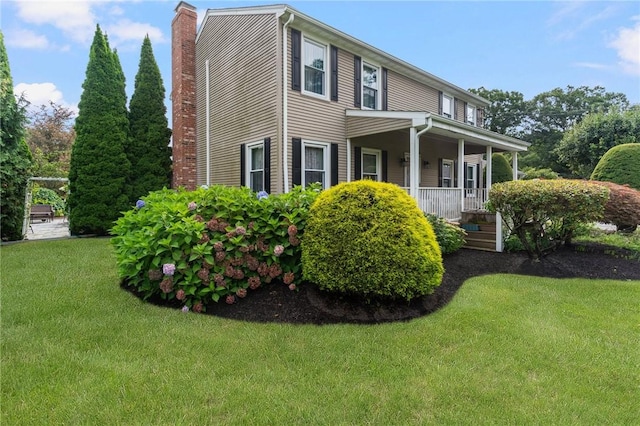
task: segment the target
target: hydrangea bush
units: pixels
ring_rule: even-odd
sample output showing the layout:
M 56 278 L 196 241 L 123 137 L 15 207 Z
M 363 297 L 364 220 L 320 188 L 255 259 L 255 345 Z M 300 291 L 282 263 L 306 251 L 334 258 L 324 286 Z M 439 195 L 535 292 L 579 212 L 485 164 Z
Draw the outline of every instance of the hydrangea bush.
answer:
M 127 285 L 133 287 L 147 299 L 157 294 L 165 300 L 177 299 L 185 305 L 184 310 L 203 311 L 208 303 L 222 300 L 231 304 L 248 295 L 248 291 L 276 279 L 282 281 L 293 290 L 301 282 L 300 243 L 309 208 L 320 190 L 315 186 L 305 189 L 297 187 L 287 194 L 271 196 L 263 192 L 256 194 L 245 188 L 215 186 L 191 191 L 166 189 L 152 193 L 140 200 L 118 220 L 112 230 L 112 243 L 116 252 L 119 275 Z

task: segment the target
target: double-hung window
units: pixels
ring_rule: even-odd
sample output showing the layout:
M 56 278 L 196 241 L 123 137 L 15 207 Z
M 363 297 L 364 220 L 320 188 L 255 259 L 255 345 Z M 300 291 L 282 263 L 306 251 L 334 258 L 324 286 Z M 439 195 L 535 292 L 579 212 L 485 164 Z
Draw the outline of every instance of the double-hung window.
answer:
M 310 184 L 318 182 L 325 189 L 329 187 L 328 177 L 329 165 L 329 144 L 303 141 L 302 144 L 302 151 L 303 155 L 302 164 L 303 168 L 302 173 L 302 185 L 306 187 Z
M 257 192 L 265 190 L 264 185 L 264 146 L 263 142 L 253 143 L 246 146 L 247 152 L 248 167 L 246 168 L 247 172 L 247 181 L 252 191 Z
M 452 118 L 453 114 L 454 100 L 452 96 L 443 93 L 442 98 L 442 115 L 448 118 Z
M 362 104 L 364 108 L 373 109 L 379 109 L 380 92 L 379 87 L 380 82 L 379 77 L 379 68 L 363 61 L 362 76 Z
M 327 97 L 327 75 L 328 61 L 327 46 L 312 40 L 305 37 L 303 45 L 304 88 L 304 92 L 316 96 Z
M 465 114 L 465 120 L 467 124 L 474 125 L 476 124 L 476 110 L 475 106 L 468 104 L 467 103 Z
M 372 149 L 362 148 L 362 178 L 377 181 L 381 181 L 381 151 Z

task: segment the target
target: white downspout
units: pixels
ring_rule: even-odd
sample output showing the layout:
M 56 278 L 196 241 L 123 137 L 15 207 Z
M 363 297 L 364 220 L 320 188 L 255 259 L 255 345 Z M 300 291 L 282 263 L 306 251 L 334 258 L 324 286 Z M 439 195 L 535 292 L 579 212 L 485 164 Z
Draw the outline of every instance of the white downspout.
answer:
M 458 169 L 456 172 L 458 176 L 458 187 L 460 194 L 460 199 L 461 213 L 464 209 L 465 192 L 464 190 L 465 186 L 464 175 L 465 170 L 464 161 L 465 142 L 462 138 L 458 140 Z
M 283 81 L 282 91 L 283 89 L 283 129 L 282 133 L 283 137 L 283 179 L 284 193 L 289 193 L 288 161 L 288 86 L 287 73 L 288 58 L 287 54 L 288 48 L 288 35 L 286 30 L 288 26 L 294 19 L 293 13 L 290 13 L 288 20 L 283 26 L 283 63 L 282 67 Z
M 205 80 L 206 88 L 206 185 L 209 186 L 211 185 L 211 175 L 210 152 L 210 85 L 210 74 L 209 76 L 210 69 L 210 65 L 209 60 L 206 60 L 205 63 L 206 76 Z
M 347 177 L 346 182 L 351 182 L 351 142 L 350 138 L 346 138 L 347 150 L 347 156 L 346 154 L 347 162 L 346 167 L 347 173 Z
M 412 140 L 410 146 L 410 158 L 411 170 L 412 172 L 410 178 L 410 194 L 418 203 L 418 191 L 420 171 L 419 156 L 419 139 L 421 135 L 429 131 L 432 127 L 432 119 L 429 115 L 427 119 L 427 126 L 423 129 L 416 133 L 414 137 L 411 137 Z M 412 127 L 413 133 L 416 129 Z

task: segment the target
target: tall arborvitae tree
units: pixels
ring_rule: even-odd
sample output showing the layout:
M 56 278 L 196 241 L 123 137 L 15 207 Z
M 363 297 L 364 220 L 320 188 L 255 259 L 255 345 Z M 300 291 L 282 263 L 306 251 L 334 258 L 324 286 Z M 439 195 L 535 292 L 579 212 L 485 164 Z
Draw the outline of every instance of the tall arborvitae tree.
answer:
M 16 101 L 13 89 L 13 83 L 2 31 L 0 33 L 0 227 L 2 240 L 21 240 L 23 236 L 22 231 L 25 214 L 25 193 L 31 165 L 31 155 L 25 140 L 25 126 L 27 121 L 24 100 Z
M 72 235 L 85 234 L 106 235 L 121 212 L 129 209 L 129 189 L 127 183 L 130 167 L 124 148 L 129 136 L 129 124 L 127 111 L 124 75 L 116 52 L 110 49 L 107 38 L 97 26 L 92 45 L 75 126 L 76 138 L 72 151 L 69 178 L 70 189 L 69 202 L 70 211 L 69 220 Z
M 153 53 L 150 38 L 146 36 L 142 45 L 138 72 L 135 79 L 135 89 L 130 102 L 130 118 L 131 140 L 126 150 L 131 166 L 131 202 L 135 202 L 140 197 L 151 191 L 158 190 L 171 185 L 171 149 L 169 145 L 171 134 L 166 116 L 165 95 L 165 90 L 160 72 Z

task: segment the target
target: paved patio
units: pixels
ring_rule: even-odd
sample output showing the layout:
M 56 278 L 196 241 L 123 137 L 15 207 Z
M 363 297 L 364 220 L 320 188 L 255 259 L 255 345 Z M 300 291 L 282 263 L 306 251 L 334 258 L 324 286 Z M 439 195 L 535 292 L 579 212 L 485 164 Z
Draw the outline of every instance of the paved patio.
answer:
M 68 226 L 68 222 L 66 218 L 56 217 L 52 222 L 43 222 L 39 220 L 33 221 L 27 229 L 25 240 L 37 240 L 48 239 L 65 238 L 70 237 L 70 234 Z

